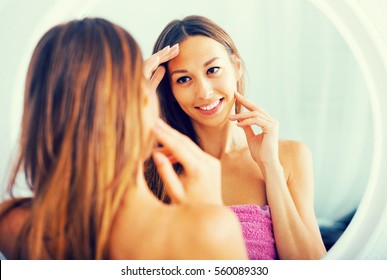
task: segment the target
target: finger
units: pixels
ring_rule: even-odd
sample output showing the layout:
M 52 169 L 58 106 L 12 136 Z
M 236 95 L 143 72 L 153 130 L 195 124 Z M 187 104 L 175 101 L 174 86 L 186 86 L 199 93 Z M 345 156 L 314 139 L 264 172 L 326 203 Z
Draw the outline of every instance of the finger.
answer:
M 255 118 L 258 117 L 270 122 L 272 120 L 270 119 L 269 119 L 267 115 L 263 114 L 262 112 L 254 111 L 250 111 L 248 112 L 244 112 L 229 116 L 229 119 L 233 121 L 239 121 L 239 122 L 245 119 L 251 118 Z
M 252 127 L 252 125 L 257 125 L 261 130 L 261 132 L 255 135 L 259 135 L 263 136 L 262 133 L 265 135 L 269 135 L 272 137 L 278 138 L 278 124 L 277 122 L 271 123 L 261 119 L 247 119 L 237 124 L 237 126 L 244 128 L 247 127 Z
M 160 120 L 160 122 L 153 128 L 153 132 L 157 140 L 168 149 L 178 162 L 182 164 L 187 172 L 190 172 L 194 162 L 196 162 L 202 158 L 204 152 L 193 142 L 187 137 L 176 131 Z
M 165 155 L 172 164 L 173 164 L 177 163 L 177 159 L 174 156 L 169 150 L 164 147 L 157 147 L 153 148 L 154 153 L 155 152 L 159 152 Z
M 152 92 L 156 90 L 166 72 L 165 67 L 161 66 L 159 66 L 154 73 L 151 79 L 150 80 L 150 88 Z
M 244 126 L 242 127 L 245 133 L 247 139 L 248 139 L 255 136 L 255 133 L 252 127 L 253 126 Z
M 144 67 L 143 65 L 144 70 L 144 74 L 147 80 L 149 80 L 151 77 L 153 72 L 157 67 L 160 63 L 160 57 L 156 54 L 155 54 L 151 56 L 151 57 L 144 61 Z
M 270 117 L 270 115 L 261 107 L 253 103 L 240 94 L 239 92 L 235 91 L 235 96 L 238 102 L 243 106 L 250 111 L 258 111 L 263 113 Z
M 172 59 L 178 55 L 179 51 L 179 44 L 175 44 L 175 45 L 168 49 L 164 52 L 160 53 L 159 58 L 160 56 L 160 64 L 168 61 Z
M 161 144 L 176 157 L 176 159 L 182 163 L 188 163 L 191 161 L 195 161 L 195 158 L 199 156 L 203 153 L 199 147 L 186 136 L 175 130 L 169 126 L 161 120 L 158 125 L 154 126 L 152 130 L 157 140 Z
M 161 63 L 165 62 L 165 58 L 166 54 L 171 50 L 170 46 L 166 46 L 166 47 L 154 54 L 150 57 L 144 61 L 144 74 L 148 80 L 150 79 L 153 73 Z
M 158 119 L 156 126 L 153 128 L 157 130 L 165 136 L 162 140 L 161 143 L 167 147 L 168 149 L 172 149 L 173 150 L 177 147 L 173 145 L 178 143 L 175 142 L 177 142 L 181 144 L 187 145 L 187 149 L 194 153 L 198 152 L 202 153 L 202 150 L 187 136 L 181 133 L 175 129 L 170 126 L 165 122 L 161 119 Z
M 269 127 L 271 123 L 261 118 L 257 118 L 259 117 L 255 118 L 252 118 L 246 119 L 237 123 L 237 126 L 242 127 L 250 126 L 255 125 L 259 126 L 262 130 L 264 130 Z
M 172 48 L 169 46 L 167 46 L 150 57 L 144 61 L 144 73 L 145 77 L 149 80 L 152 76 L 153 72 L 159 67 L 159 65 L 165 62 L 170 60 L 178 55 L 179 51 L 179 44 L 175 44 Z
M 175 171 L 166 156 L 158 152 L 153 152 L 153 159 L 156 165 L 159 174 L 161 178 L 164 183 L 166 190 L 173 203 L 180 203 L 184 200 L 185 194 L 184 188 Z
M 151 72 L 155 71 L 158 66 L 163 63 L 168 61 L 173 58 L 177 56 L 179 52 L 179 44 L 175 44 L 172 48 L 169 46 L 167 46 L 153 55 L 145 61 L 146 67 L 147 72 Z

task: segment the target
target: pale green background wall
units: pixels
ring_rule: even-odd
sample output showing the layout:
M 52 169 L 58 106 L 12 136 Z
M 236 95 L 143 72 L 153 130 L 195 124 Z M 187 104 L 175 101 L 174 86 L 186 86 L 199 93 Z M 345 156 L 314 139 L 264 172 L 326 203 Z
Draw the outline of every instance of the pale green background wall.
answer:
M 139 42 L 146 57 L 150 55 L 153 44 L 158 34 L 170 20 L 192 14 L 207 15 L 230 33 L 239 48 L 248 72 L 248 98 L 261 105 L 281 122 L 280 137 L 304 141 L 313 151 L 315 168 L 315 200 L 316 212 L 320 221 L 335 220 L 346 214 L 357 206 L 368 180 L 372 149 L 372 122 L 368 97 L 363 77 L 350 50 L 334 27 L 316 7 L 306 0 L 248 0 L 180 1 L 176 0 L 154 1 L 147 0 L 139 1 L 102 1 L 88 12 L 92 16 L 102 16 L 112 20 L 125 27 Z M 4 188 L 11 153 L 15 148 L 22 105 L 22 88 L 27 60 L 30 55 L 31 47 L 47 28 L 39 30 L 38 26 L 45 26 L 45 17 L 59 1 L 48 0 L 32 1 L 22 0 L 12 1 L 2 0 L 0 4 L 0 183 L 0 190 Z M 386 39 L 386 24 L 378 5 L 385 0 L 357 0 L 365 10 L 373 12 L 373 20 Z M 381 238 L 378 249 L 387 244 L 386 238 Z M 383 252 L 370 257 L 383 256 Z M 78 1 L 68 0 L 69 5 Z

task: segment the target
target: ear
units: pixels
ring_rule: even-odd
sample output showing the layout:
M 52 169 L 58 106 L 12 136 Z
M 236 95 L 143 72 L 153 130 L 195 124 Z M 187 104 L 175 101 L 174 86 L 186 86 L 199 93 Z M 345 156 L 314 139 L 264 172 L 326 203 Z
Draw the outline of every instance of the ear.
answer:
M 239 81 L 241 78 L 243 74 L 243 63 L 241 59 L 234 53 L 233 55 L 232 53 L 232 62 L 234 63 L 235 69 L 235 75 L 236 81 Z
M 140 98 L 141 102 L 141 105 L 145 107 L 149 106 L 150 100 L 150 92 L 149 85 L 147 85 L 147 81 L 144 79 L 141 83 L 141 89 L 142 93 Z
M 141 96 L 142 106 L 146 106 L 145 107 L 149 105 L 150 101 L 149 99 L 151 99 L 148 97 L 151 97 L 147 94 L 143 94 L 142 98 Z
M 157 119 L 158 119 L 160 111 L 158 98 L 156 92 L 150 87 L 149 82 L 144 79 L 141 84 L 141 89 L 142 93 L 140 97 L 140 106 L 144 109 L 142 110 L 146 118 L 150 118 L 150 122 L 153 123 Z

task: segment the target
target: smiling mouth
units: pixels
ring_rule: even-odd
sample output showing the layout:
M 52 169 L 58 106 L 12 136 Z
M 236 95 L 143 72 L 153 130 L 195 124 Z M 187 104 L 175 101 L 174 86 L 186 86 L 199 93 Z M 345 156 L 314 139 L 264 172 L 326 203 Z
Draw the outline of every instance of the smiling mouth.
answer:
M 200 112 L 206 115 L 212 114 L 216 112 L 220 107 L 224 98 L 220 98 L 220 99 L 215 100 L 212 102 L 204 106 L 196 106 L 195 108 Z
M 198 108 L 205 111 L 209 111 L 213 109 L 218 106 L 221 100 L 219 99 L 217 100 L 216 100 L 209 104 L 205 106 L 200 106 L 196 107 Z

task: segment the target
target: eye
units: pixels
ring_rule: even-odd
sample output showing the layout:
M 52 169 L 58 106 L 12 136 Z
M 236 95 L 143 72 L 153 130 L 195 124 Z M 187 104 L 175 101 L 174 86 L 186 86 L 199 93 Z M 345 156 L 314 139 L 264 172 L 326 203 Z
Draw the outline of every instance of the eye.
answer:
M 177 83 L 178 83 L 182 84 L 187 82 L 191 80 L 192 79 L 187 76 L 182 76 L 184 77 L 181 77 L 177 79 Z
M 220 67 L 212 67 L 207 70 L 207 74 L 213 74 L 219 71 Z

